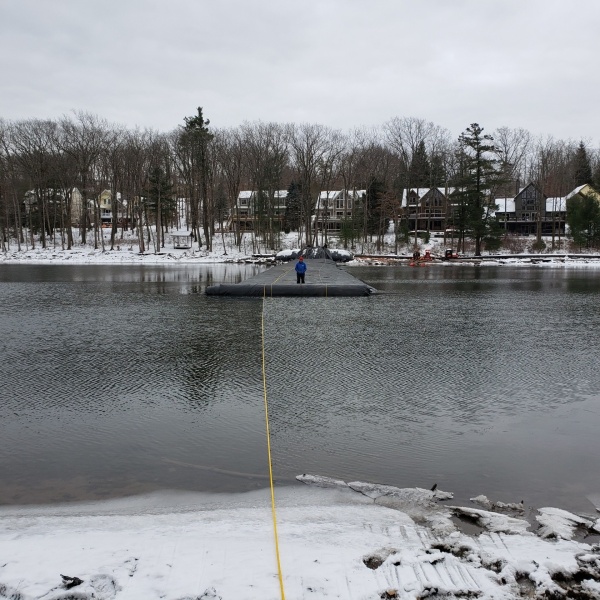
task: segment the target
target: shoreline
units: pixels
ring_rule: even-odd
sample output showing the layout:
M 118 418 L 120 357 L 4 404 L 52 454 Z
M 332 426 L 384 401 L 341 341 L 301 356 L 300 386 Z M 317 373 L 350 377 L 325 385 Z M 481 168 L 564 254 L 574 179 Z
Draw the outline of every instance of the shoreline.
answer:
M 574 535 L 577 527 L 598 528 L 600 524 L 557 509 L 539 509 L 537 530 L 521 518 L 518 505 L 486 504 L 486 497 L 473 498 L 470 506 L 452 506 L 452 493 L 411 488 L 400 488 L 305 475 L 297 478 L 308 485 L 290 489 L 276 488 L 278 532 L 282 578 L 287 596 L 295 598 L 387 598 L 420 599 L 430 595 L 451 598 L 475 597 L 486 600 L 532 597 L 563 597 L 574 593 L 580 598 L 597 598 L 600 591 L 600 544 L 587 543 Z M 106 600 L 159 598 L 210 600 L 237 598 L 279 599 L 280 594 L 268 488 L 237 495 L 163 491 L 136 497 L 70 505 L 0 508 L 3 527 L 0 536 L 4 564 L 0 565 L 0 598 L 28 600 L 50 597 Z M 68 592 L 59 574 L 82 580 Z M 468 529 L 457 525 L 457 514 L 474 523 Z
M 256 255 L 231 250 L 227 253 L 168 249 L 159 254 L 148 252 L 142 254 L 132 250 L 96 250 L 92 248 L 75 248 L 71 250 L 35 248 L 35 250 L 7 251 L 0 253 L 0 265 L 45 265 L 49 264 L 84 265 L 197 265 L 224 264 L 247 264 L 270 265 L 274 264 L 273 255 L 264 254 Z M 600 268 L 600 255 L 594 254 L 557 252 L 538 254 L 506 254 L 484 255 L 480 257 L 468 256 L 447 260 L 437 257 L 430 261 L 420 261 L 415 263 L 411 257 L 391 254 L 357 254 L 352 261 L 340 263 L 347 267 L 366 266 L 400 266 L 423 267 L 440 266 L 449 267 L 458 265 L 465 266 L 528 266 L 558 268 Z

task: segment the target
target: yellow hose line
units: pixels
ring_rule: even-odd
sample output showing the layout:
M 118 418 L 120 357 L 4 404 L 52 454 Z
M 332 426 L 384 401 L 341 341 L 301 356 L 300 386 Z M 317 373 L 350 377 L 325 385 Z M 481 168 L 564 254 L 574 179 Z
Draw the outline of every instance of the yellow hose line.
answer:
M 285 600 L 285 595 L 281 565 L 278 537 L 276 511 L 273 477 L 271 451 L 270 434 L 268 408 L 266 378 L 265 341 L 265 332 L 264 321 L 266 297 L 266 288 L 263 298 L 263 302 L 261 320 L 261 325 L 262 367 L 265 416 L 267 444 L 268 458 L 271 501 L 275 546 L 278 572 L 281 596 L 281 600 Z
M 282 273 L 273 281 L 273 284 L 277 283 L 287 272 L 293 270 L 291 269 L 284 269 Z

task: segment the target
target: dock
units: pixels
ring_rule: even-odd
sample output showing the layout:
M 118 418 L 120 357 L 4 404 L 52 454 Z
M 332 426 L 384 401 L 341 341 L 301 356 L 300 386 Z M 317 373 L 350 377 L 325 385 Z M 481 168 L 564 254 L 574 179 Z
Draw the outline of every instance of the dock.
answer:
M 341 268 L 333 260 L 321 258 L 312 259 L 308 257 L 305 261 L 307 265 L 306 284 L 296 284 L 295 260 L 273 266 L 246 281 L 234 284 L 222 283 L 205 288 L 207 295 L 230 296 L 277 297 L 287 296 L 292 297 L 335 297 L 368 296 L 376 290 Z

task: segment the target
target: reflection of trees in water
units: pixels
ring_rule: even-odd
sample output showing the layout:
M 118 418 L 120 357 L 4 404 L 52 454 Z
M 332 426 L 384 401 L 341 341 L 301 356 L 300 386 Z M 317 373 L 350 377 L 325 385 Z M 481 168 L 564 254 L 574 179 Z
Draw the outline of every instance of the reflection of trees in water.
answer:
M 188 310 L 182 311 L 175 343 L 174 362 L 173 367 L 178 373 L 177 377 L 183 388 L 185 401 L 195 407 L 202 407 L 225 398 L 231 398 L 237 395 L 239 400 L 243 399 L 249 388 L 254 390 L 261 383 L 260 362 L 260 328 L 261 304 L 255 300 L 223 299 L 217 301 L 203 300 L 200 304 L 194 301 L 195 297 L 190 296 Z

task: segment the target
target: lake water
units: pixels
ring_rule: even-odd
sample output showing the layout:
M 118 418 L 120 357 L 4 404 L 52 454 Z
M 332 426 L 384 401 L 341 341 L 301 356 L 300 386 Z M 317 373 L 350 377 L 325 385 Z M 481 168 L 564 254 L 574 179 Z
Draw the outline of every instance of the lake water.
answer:
M 600 272 L 522 267 L 479 267 L 452 265 L 423 268 L 395 267 L 349 268 L 350 272 L 382 292 L 367 298 L 268 298 L 264 305 L 266 370 L 275 478 L 279 485 L 294 484 L 294 475 L 308 473 L 401 486 L 437 487 L 455 492 L 458 502 L 483 493 L 495 500 L 594 511 L 586 495 L 600 493 Z M 210 491 L 243 491 L 268 485 L 261 361 L 261 300 L 206 297 L 205 286 L 250 278 L 260 267 L 231 265 L 141 266 L 2 265 L 0 275 L 0 504 L 107 498 L 165 488 Z

